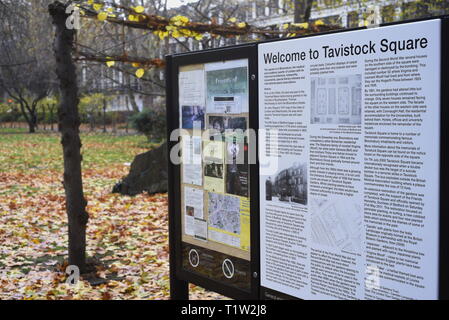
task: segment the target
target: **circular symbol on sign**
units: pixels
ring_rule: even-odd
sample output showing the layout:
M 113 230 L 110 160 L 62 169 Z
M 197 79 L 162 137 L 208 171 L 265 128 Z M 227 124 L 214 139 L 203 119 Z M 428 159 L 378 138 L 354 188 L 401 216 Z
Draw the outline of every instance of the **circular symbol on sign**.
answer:
M 192 266 L 193 267 L 197 267 L 199 265 L 199 261 L 200 261 L 198 252 L 194 249 L 191 249 L 189 253 L 189 261 Z
M 234 275 L 235 269 L 234 271 L 234 266 L 231 260 L 227 259 L 226 258 L 223 262 L 222 266 L 222 270 L 226 278 L 231 279 Z

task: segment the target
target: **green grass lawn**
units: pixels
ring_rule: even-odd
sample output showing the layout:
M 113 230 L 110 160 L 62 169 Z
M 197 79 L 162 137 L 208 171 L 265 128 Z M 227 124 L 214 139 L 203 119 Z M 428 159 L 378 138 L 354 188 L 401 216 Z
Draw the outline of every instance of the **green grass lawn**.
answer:
M 60 135 L 56 133 L 42 133 L 28 134 L 25 130 L 15 129 L 0 129 L 0 171 L 6 172 L 12 170 L 61 170 L 63 166 L 62 157 L 62 147 L 60 143 Z M 136 154 L 143 152 L 151 148 L 157 144 L 147 142 L 146 137 L 141 135 L 116 136 L 108 134 L 81 134 L 82 143 L 83 165 L 84 169 L 101 167 L 105 167 L 119 163 L 130 162 Z

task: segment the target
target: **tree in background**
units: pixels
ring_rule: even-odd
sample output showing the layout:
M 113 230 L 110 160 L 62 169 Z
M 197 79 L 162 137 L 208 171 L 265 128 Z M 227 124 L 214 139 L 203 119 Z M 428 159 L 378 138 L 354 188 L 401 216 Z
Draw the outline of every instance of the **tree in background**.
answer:
M 20 106 L 11 99 L 6 99 L 6 100 L 0 103 L 0 123 L 5 123 L 9 122 L 11 127 L 13 126 L 13 122 L 18 120 L 20 116 L 19 107 Z
M 313 0 L 294 0 L 294 23 L 300 23 L 309 22 L 312 10 L 313 5 L 315 1 Z
M 19 105 L 19 110 L 28 124 L 30 134 L 35 132 L 38 122 L 38 103 L 50 94 L 55 84 L 52 65 L 54 64 L 51 53 L 51 36 L 49 32 L 50 26 L 48 17 L 42 9 L 43 0 L 29 1 L 7 1 L 3 0 L 0 5 L 0 88 Z
M 94 131 L 96 126 L 97 120 L 96 122 L 97 117 L 102 111 L 106 101 L 106 103 L 112 100 L 113 96 L 109 95 L 107 96 L 102 93 L 95 93 L 91 94 L 87 94 L 82 96 L 78 107 L 79 109 L 80 116 L 84 121 L 89 123 L 91 131 Z
M 445 0 L 420 0 L 410 1 L 400 0 L 396 1 L 374 0 L 354 0 L 350 1 L 344 0 L 325 0 L 321 1 L 311 0 L 286 0 L 287 7 L 293 7 L 295 23 L 301 23 L 310 22 L 312 12 L 318 13 L 325 10 L 332 14 L 332 10 L 329 9 L 341 7 L 348 9 L 348 13 L 350 17 L 350 22 L 347 27 L 354 27 L 363 26 L 367 18 L 372 14 L 371 10 L 379 6 L 380 22 L 384 23 L 436 16 L 444 15 L 449 13 L 449 1 Z M 329 23 L 339 23 L 339 17 L 327 16 L 329 17 L 322 17 L 324 22 Z M 354 8 L 350 11 L 350 7 Z
M 48 124 L 49 124 L 52 131 L 54 130 L 54 125 L 57 121 L 57 113 L 56 115 L 58 101 L 56 97 L 47 97 L 39 101 L 37 108 L 39 116 L 39 122 L 43 124 L 43 129 L 46 130 L 47 123 Z
M 0 102 L 0 124 L 2 124 L 4 122 L 10 122 L 14 119 L 11 118 L 12 112 L 12 107 L 10 104 L 6 103 Z

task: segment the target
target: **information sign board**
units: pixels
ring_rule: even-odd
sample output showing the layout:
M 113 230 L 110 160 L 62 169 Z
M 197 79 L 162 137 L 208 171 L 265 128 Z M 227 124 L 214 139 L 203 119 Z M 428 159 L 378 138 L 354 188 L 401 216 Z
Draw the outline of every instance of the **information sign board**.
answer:
M 167 57 L 167 82 L 169 146 L 170 157 L 169 172 L 171 276 L 174 298 L 186 298 L 188 281 L 236 299 L 449 299 L 449 241 L 445 235 L 449 229 L 448 206 L 445 196 L 448 191 L 447 146 L 448 142 L 449 68 L 449 21 L 446 16 L 372 28 L 362 28 L 284 40 L 278 40 L 177 55 Z M 180 154 L 180 162 L 173 161 L 172 156 Z

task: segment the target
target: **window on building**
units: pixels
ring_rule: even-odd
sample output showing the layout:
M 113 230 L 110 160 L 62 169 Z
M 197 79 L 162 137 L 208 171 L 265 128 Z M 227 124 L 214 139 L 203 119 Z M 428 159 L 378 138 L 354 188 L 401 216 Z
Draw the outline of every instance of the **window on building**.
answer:
M 266 2 L 265 0 L 256 0 L 256 17 L 258 17 L 265 16 L 265 12 Z
M 347 27 L 350 28 L 355 28 L 359 26 L 359 12 L 357 11 L 351 11 L 353 12 L 349 12 L 347 18 Z
M 396 7 L 393 5 L 387 5 L 389 6 L 384 6 L 381 10 L 382 23 L 387 23 L 395 21 L 396 11 Z
M 406 20 L 419 18 L 426 17 L 430 16 L 431 14 L 429 11 L 429 7 L 430 5 L 426 3 L 426 1 L 416 1 L 405 3 L 402 5 L 401 20 Z

